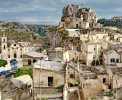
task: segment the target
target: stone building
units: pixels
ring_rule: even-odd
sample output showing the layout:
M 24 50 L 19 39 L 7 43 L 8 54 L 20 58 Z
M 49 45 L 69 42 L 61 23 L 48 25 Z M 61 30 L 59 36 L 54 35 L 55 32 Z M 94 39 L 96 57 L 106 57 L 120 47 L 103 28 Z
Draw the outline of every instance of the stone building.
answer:
M 28 53 L 32 55 L 33 53 L 34 51 L 35 56 L 39 53 L 35 53 L 37 52 L 35 51 L 41 47 L 33 43 L 32 45 L 31 42 L 17 42 L 13 40 L 8 40 L 6 36 L 2 36 L 4 37 L 1 37 L 1 59 L 3 59 L 7 61 L 8 62 L 8 66 L 11 66 L 11 63 L 14 61 L 16 61 L 16 66 L 21 67 L 24 65 L 28 65 L 25 63 L 29 63 L 27 64 L 30 65 L 29 62 L 29 61 L 24 60 L 26 59 L 25 55 L 28 55 Z M 35 58 L 40 58 L 38 57 L 42 58 L 40 56 L 34 57 L 32 57 L 28 56 L 28 59 Z M 32 51 L 32 54 L 31 53 Z
M 82 55 L 84 56 L 84 59 L 86 63 L 86 65 L 90 66 L 94 60 L 97 61 L 95 60 L 99 60 L 99 56 L 101 55 L 102 46 L 101 43 L 96 43 L 92 42 L 94 43 L 90 42 L 92 43 L 86 43 L 82 45 L 81 46 Z
M 23 65 L 22 62 L 22 57 L 24 50 L 23 51 L 24 48 L 19 44 L 13 41 L 13 43 L 11 43 L 7 41 L 7 37 L 5 36 L 4 35 L 1 39 L 1 59 L 7 60 L 7 61 L 9 65 L 11 61 L 15 59 L 16 59 L 17 63 L 18 61 L 18 66 L 22 66 Z
M 43 53 L 41 53 L 34 51 L 30 51 L 32 52 L 28 52 L 23 55 L 23 65 L 29 66 L 27 65 L 31 66 L 32 65 L 37 61 L 41 59 L 49 60 L 48 59 L 47 53 L 41 52 Z
M 39 60 L 34 64 L 33 71 L 33 78 L 34 94 L 35 98 L 39 98 L 37 99 L 41 100 L 41 98 L 47 98 L 49 100 L 55 100 L 59 99 L 57 100 L 62 100 L 63 95 L 61 94 L 63 94 L 62 91 L 63 93 L 62 89 L 60 90 L 59 88 L 63 88 L 64 82 L 63 66 L 64 65 L 60 62 L 55 61 L 43 60 Z
M 117 51 L 113 50 L 109 50 L 105 52 L 104 51 L 103 57 L 105 66 L 106 65 L 115 65 L 119 63 L 120 63 L 121 59 L 120 61 L 120 55 Z
M 89 8 L 82 8 L 81 6 L 81 9 L 78 5 L 71 4 L 67 5 L 66 7 L 64 7 L 63 11 L 63 15 L 61 19 L 60 25 L 59 25 L 60 27 L 69 28 L 78 28 L 85 29 L 92 28 L 98 26 L 99 26 L 97 22 L 96 14 L 95 11 L 94 11 Z

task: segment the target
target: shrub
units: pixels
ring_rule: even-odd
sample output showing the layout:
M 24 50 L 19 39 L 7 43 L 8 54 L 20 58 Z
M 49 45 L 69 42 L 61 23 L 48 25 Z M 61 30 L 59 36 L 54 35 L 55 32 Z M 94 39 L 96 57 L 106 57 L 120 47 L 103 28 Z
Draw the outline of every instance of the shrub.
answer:
M 7 61 L 5 60 L 0 59 L 0 67 L 4 67 L 7 63 Z
M 32 77 L 32 68 L 23 67 L 19 69 L 17 69 L 15 76 L 16 77 L 18 77 L 22 75 L 28 75 Z

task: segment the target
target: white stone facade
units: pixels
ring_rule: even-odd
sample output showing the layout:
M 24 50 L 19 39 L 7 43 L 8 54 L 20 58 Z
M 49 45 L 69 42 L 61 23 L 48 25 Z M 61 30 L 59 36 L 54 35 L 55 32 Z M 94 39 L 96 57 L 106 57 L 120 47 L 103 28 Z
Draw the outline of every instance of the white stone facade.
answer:
M 114 50 L 109 50 L 105 52 L 104 55 L 104 64 L 107 65 L 117 65 L 115 64 L 120 63 L 120 54 L 119 54 Z
M 13 41 L 12 43 L 11 43 L 7 41 L 7 37 L 6 36 L 2 36 L 4 37 L 1 37 L 1 59 L 7 60 L 8 64 L 9 65 L 10 65 L 10 61 L 14 59 L 17 59 L 15 60 L 19 63 L 17 63 L 18 67 L 22 67 L 23 65 L 22 58 L 23 60 L 23 54 L 24 54 L 30 50 L 30 46 L 23 46 L 23 43 L 18 43 L 20 42 L 17 43 Z

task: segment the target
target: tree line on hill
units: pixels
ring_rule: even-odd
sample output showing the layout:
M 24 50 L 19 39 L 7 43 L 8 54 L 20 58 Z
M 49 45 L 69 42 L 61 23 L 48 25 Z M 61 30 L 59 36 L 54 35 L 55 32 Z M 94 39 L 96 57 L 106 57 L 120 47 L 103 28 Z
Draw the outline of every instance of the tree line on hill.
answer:
M 109 19 L 101 18 L 103 19 L 99 19 L 98 22 L 99 23 L 103 25 L 104 26 L 110 26 L 120 28 L 122 28 L 122 19 Z

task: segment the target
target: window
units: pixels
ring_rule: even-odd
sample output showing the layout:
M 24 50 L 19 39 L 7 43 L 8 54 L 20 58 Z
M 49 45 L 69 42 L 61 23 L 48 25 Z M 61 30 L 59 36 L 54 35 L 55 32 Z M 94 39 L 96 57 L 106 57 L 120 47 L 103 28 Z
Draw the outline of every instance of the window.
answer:
M 17 56 L 15 52 L 14 54 L 14 58 L 17 58 Z
M 8 55 L 8 58 L 10 58 L 10 55 Z
M 31 65 L 32 64 L 31 59 L 28 59 L 28 65 Z
M 48 86 L 53 86 L 53 77 L 48 77 Z
M 110 40 L 114 40 L 114 36 L 110 36 Z
M 70 74 L 70 78 L 74 78 L 76 77 L 72 74 Z
M 5 50 L 5 46 L 4 44 L 4 48 Z
M 36 59 L 33 59 L 33 63 L 37 62 L 36 61 Z
M 79 26 L 80 25 L 76 24 L 76 28 L 79 28 Z
M 107 87 L 110 89 L 112 89 L 112 85 L 111 84 Z
M 117 39 L 118 43 L 120 41 L 118 37 Z
M 111 63 L 115 63 L 115 59 L 113 58 L 111 58 Z
M 103 78 L 103 83 L 106 83 L 106 78 Z
M 22 58 L 22 55 L 20 55 L 20 58 Z
M 116 63 L 119 63 L 119 59 L 116 59 Z

